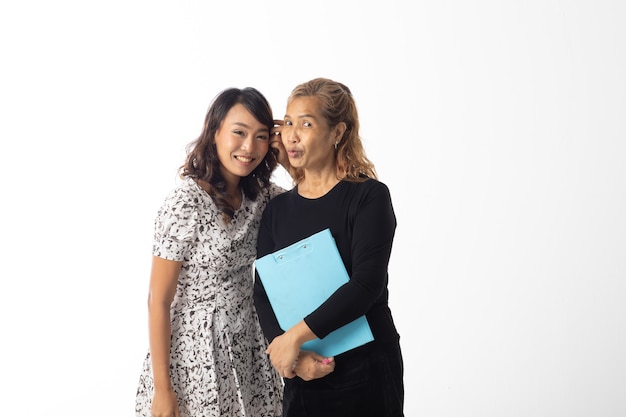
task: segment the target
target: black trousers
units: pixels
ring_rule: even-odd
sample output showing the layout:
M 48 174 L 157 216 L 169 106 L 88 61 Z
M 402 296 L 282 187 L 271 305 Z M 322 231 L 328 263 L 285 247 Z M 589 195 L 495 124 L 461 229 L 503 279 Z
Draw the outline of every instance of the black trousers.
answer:
M 283 407 L 283 417 L 399 417 L 403 417 L 404 394 L 403 375 L 403 362 L 399 342 L 389 343 L 373 342 L 335 357 L 335 371 L 323 378 L 307 382 L 297 377 L 285 380 Z

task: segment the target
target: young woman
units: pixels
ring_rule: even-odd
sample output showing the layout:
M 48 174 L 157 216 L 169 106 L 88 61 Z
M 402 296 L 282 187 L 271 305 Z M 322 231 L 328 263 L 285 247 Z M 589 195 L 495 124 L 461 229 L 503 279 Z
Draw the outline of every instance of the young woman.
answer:
M 149 352 L 144 362 L 136 398 L 136 416 L 156 417 L 281 416 L 282 382 L 270 364 L 264 351 L 267 343 L 262 334 L 254 307 L 252 264 L 255 258 L 256 242 L 261 213 L 269 200 L 284 190 L 269 181 L 278 159 L 286 160 L 284 149 L 274 132 L 274 122 L 268 101 L 254 88 L 231 88 L 220 93 L 209 108 L 201 135 L 188 146 L 188 155 L 180 171 L 181 183 L 167 196 L 156 217 L 148 303 L 149 313 Z
M 359 122 L 355 102 L 349 88 L 342 84 L 325 78 L 318 78 L 297 86 L 289 97 L 281 134 L 296 186 L 291 190 L 274 198 L 267 206 L 262 218 L 257 245 L 258 259 L 329 227 L 350 277 L 348 283 L 342 286 L 318 308 L 292 327 L 283 331 L 278 324 L 261 281 L 256 277 L 254 290 L 255 302 L 263 331 L 270 342 L 267 352 L 275 369 L 285 378 L 283 416 L 334 417 L 403 416 L 403 364 L 398 335 L 388 303 L 388 266 L 396 225 L 396 221 L 388 188 L 378 181 L 373 164 L 366 157 L 359 134 Z M 364 314 L 376 340 L 337 356 L 328 364 L 315 353 L 300 350 L 304 342 L 324 336 Z

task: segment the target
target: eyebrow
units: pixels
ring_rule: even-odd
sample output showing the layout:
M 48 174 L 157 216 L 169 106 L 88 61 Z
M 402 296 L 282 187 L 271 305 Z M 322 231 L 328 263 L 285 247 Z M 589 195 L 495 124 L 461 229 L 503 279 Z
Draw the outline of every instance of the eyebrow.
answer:
M 249 129 L 251 129 L 251 127 L 245 123 L 241 122 L 232 122 L 232 125 L 240 126 Z M 269 130 L 267 127 L 263 126 L 263 127 L 257 130 L 257 132 L 269 132 Z
M 306 113 L 308 114 L 302 114 L 297 116 L 297 118 L 311 118 L 315 119 L 316 117 L 315 115 Z M 285 117 L 291 117 L 290 115 L 286 114 L 285 113 Z

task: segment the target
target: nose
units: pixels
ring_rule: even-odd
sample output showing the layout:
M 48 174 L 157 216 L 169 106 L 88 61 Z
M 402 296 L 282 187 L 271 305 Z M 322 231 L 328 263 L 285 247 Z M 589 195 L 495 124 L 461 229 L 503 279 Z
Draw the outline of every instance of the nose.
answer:
M 287 126 L 287 125 L 283 127 L 281 134 L 283 140 L 289 143 L 295 143 L 300 140 L 296 130 L 292 127 L 294 126 Z
M 255 143 L 253 135 L 250 135 L 246 136 L 241 145 L 241 149 L 247 151 L 253 149 Z

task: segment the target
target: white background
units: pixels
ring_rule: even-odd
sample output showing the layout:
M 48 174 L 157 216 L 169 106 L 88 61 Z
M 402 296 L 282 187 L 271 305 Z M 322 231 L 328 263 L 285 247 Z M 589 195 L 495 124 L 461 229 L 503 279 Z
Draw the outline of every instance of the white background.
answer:
M 406 416 L 568 416 L 624 416 L 626 384 L 626 4 L 622 1 L 311 1 L 59 1 L 3 2 L 0 8 L 0 193 L 1 278 L 0 282 L 2 416 L 132 416 L 139 373 L 147 347 L 146 304 L 153 220 L 159 205 L 174 184 L 185 146 L 199 134 L 211 99 L 224 88 L 254 86 L 268 97 L 277 116 L 283 115 L 286 97 L 296 84 L 321 75 L 350 86 L 359 106 L 365 148 L 391 192 L 399 224 L 390 269 L 390 304 L 401 335 L 406 369 Z

